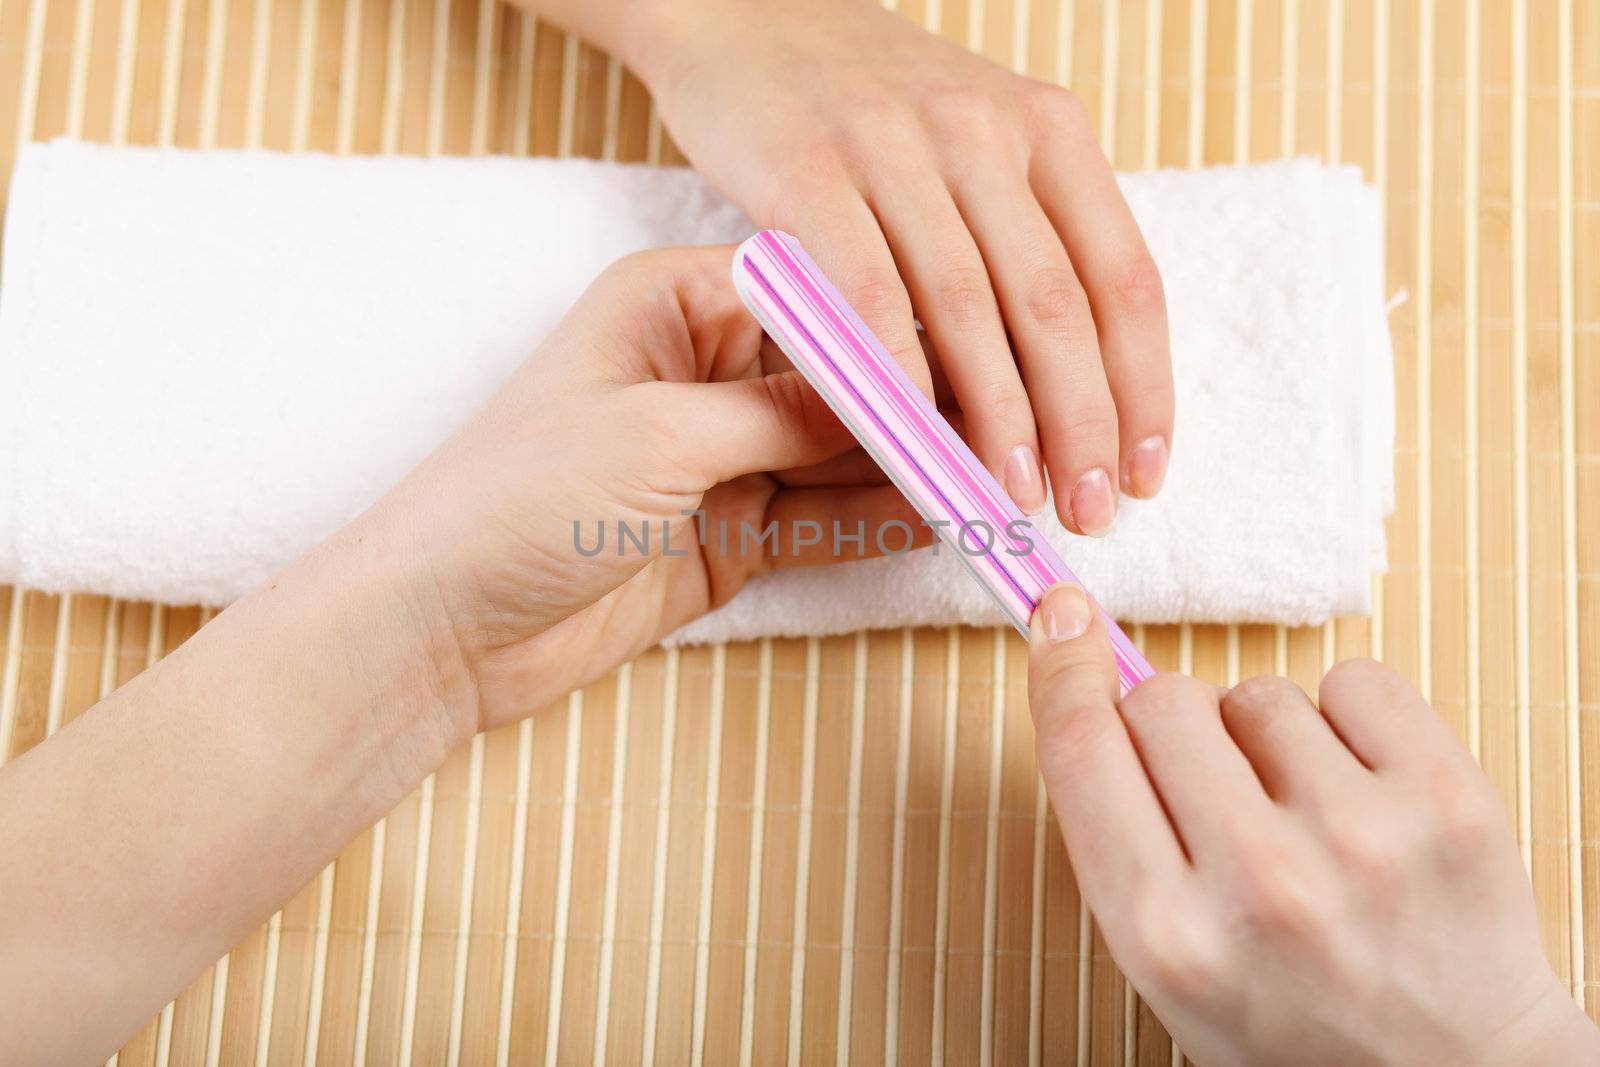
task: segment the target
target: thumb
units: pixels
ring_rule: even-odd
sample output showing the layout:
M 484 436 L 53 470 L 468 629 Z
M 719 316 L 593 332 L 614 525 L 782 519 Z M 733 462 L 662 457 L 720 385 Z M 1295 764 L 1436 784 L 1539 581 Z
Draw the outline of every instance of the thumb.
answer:
M 1039 767 L 1085 902 L 1101 921 L 1109 943 L 1115 945 L 1131 935 L 1125 925 L 1133 911 L 1126 904 L 1145 896 L 1152 884 L 1166 884 L 1183 863 L 1183 852 L 1118 710 L 1118 674 L 1105 623 L 1080 586 L 1062 583 L 1046 592 L 1030 625 L 1030 700 L 1034 714 Z
M 796 371 L 788 371 L 718 383 L 652 382 L 652 386 L 669 407 L 692 413 L 680 425 L 693 428 L 682 436 L 694 445 L 686 459 L 711 484 L 729 481 L 742 475 L 807 466 L 828 460 L 854 446 L 854 439 L 817 391 Z
M 1042 753 L 1073 720 L 1115 723 L 1119 686 L 1116 665 L 1104 624 L 1080 585 L 1069 582 L 1054 586 L 1044 594 L 1030 622 L 1029 696 Z

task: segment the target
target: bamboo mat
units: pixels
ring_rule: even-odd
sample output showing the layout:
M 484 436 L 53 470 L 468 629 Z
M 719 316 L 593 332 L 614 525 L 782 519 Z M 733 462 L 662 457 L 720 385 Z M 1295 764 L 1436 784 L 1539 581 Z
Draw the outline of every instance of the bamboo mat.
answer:
M 1080 902 L 1030 761 L 1024 649 L 1012 633 L 953 629 L 654 652 L 519 726 L 480 738 L 132 1038 L 119 1064 L 818 1061 L 1175 1063 L 1182 1057 L 1114 967 Z M 1592 0 L 1127 0 L 905 0 L 903 13 L 1006 64 L 1078 89 L 1120 169 L 1310 155 L 1358 164 L 1385 192 L 1389 288 L 1410 294 L 1391 314 L 1398 372 L 1397 507 L 1375 616 L 1308 631 L 1259 626 L 1152 628 L 1136 634 L 1156 664 L 1223 682 L 1275 670 L 1310 686 L 1336 658 L 1373 653 L 1416 680 L 1502 789 L 1534 881 L 1547 954 L 1595 1015 L 1600 864 L 1589 828 L 1600 823 L 1600 10 Z M 505 7 L 475 0 L 0 0 L 0 176 L 23 141 L 69 134 L 99 141 L 349 152 L 570 154 L 676 162 L 641 84 L 602 55 Z M 205 620 L 200 611 L 0 589 L 0 759 L 22 752 L 188 637 Z

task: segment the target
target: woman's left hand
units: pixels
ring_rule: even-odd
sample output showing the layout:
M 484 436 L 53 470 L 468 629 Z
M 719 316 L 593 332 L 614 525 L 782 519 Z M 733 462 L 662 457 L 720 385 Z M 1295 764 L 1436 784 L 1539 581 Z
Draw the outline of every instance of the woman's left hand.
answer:
M 6 1064 L 102 1062 L 137 1026 L 324 867 L 353 836 L 392 809 L 474 733 L 524 717 L 638 652 L 772 567 L 832 559 L 831 529 L 915 518 L 797 371 L 765 372 L 780 362 L 734 294 L 728 247 L 638 254 L 605 271 L 545 342 L 461 430 L 373 507 L 223 612 L 183 646 L 23 756 L 0 766 L 0 810 L 30 812 L 0 825 L 0 1058 Z M 725 522 L 736 538 L 727 551 L 693 536 L 696 509 L 714 535 Z M 737 532 L 776 522 L 776 540 L 741 546 Z M 650 541 L 616 551 L 619 522 Z M 598 523 L 608 528 L 606 550 L 590 556 Z
M 813 389 L 783 359 L 739 301 L 730 280 L 731 247 L 665 250 L 628 257 L 603 273 L 540 348 L 468 424 L 357 523 L 403 539 L 410 594 L 436 631 L 432 638 L 468 684 L 447 702 L 476 713 L 459 724 L 468 732 L 502 725 L 591 680 L 728 598 L 749 578 L 774 568 L 876 554 L 883 525 L 898 519 L 911 527 L 884 535 L 889 551 L 930 540 L 914 511 L 871 463 Z

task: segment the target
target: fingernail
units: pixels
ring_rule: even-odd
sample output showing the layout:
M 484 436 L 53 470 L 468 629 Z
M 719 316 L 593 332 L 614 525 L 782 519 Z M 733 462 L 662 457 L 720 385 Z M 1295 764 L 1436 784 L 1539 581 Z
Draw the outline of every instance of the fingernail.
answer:
M 1063 583 L 1048 590 L 1041 601 L 1035 617 L 1045 639 L 1051 642 L 1060 642 L 1074 639 L 1084 634 L 1089 629 L 1092 619 L 1092 611 L 1082 588 L 1072 583 Z
M 1168 450 L 1166 440 L 1160 436 L 1150 436 L 1134 447 L 1128 459 L 1125 482 L 1127 491 L 1134 497 L 1147 499 L 1157 495 L 1163 483 L 1168 463 Z
M 1009 453 L 1004 466 L 1006 489 L 1012 499 L 1025 514 L 1034 515 L 1044 506 L 1046 496 L 1039 457 L 1031 446 L 1019 445 Z
M 1102 468 L 1096 468 L 1083 475 L 1073 488 L 1070 499 L 1070 514 L 1079 530 L 1086 535 L 1098 537 L 1109 531 L 1116 513 L 1116 499 L 1108 473 Z

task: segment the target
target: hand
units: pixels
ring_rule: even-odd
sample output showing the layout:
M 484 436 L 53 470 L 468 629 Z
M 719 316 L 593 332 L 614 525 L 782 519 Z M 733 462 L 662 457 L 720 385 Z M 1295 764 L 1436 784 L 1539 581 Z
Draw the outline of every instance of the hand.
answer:
M 1137 497 L 1154 496 L 1165 477 L 1174 403 L 1161 279 L 1081 106 L 1069 91 L 1022 77 L 927 33 L 869 0 L 837 0 L 803 5 L 729 0 L 613 10 L 610 19 L 631 19 L 633 31 L 611 38 L 650 86 L 676 142 L 700 171 L 760 224 L 794 233 L 915 380 L 929 383 L 912 316 L 919 318 L 943 358 L 975 452 L 1025 511 L 1036 514 L 1046 502 L 1042 454 L 1063 525 L 1082 534 L 1104 534 L 1115 516 L 1118 489 Z M 585 32 L 606 33 L 600 13 L 568 14 Z
M 849 533 L 900 518 L 926 542 L 927 531 L 797 372 L 763 373 L 779 361 L 733 293 L 729 248 L 659 252 L 633 257 L 604 272 L 551 336 L 463 429 L 368 511 L 230 607 L 185 644 L 42 744 L 0 768 L 0 810 L 31 812 L 0 826 L 0 1059 L 3 1063 L 102 1063 L 133 1029 L 333 860 L 349 840 L 400 802 L 470 734 L 526 715 L 609 669 L 772 567 L 834 558 L 833 520 Z M 775 539 L 722 551 L 715 533 L 725 521 L 736 540 L 744 522 L 759 536 L 775 521 Z M 684 510 L 702 509 L 713 538 L 702 547 Z M 650 544 L 616 551 L 619 520 Z M 589 556 L 600 521 L 608 527 L 606 550 Z
M 1105 634 L 1076 588 L 1057 587 L 1033 618 L 1030 685 L 1039 761 L 1083 893 L 1116 959 L 1182 1048 L 1200 1063 L 1574 1063 L 1600 1060 L 1600 1038 L 1542 956 L 1531 889 L 1494 789 L 1444 725 L 1403 679 L 1373 661 L 1349 661 L 1328 672 L 1316 705 L 1286 679 L 1257 677 L 1228 691 L 1174 674 L 1148 680 L 1121 700 Z
M 911 544 L 927 544 L 930 534 L 797 371 L 764 372 L 787 364 L 740 303 L 730 280 L 731 247 L 652 252 L 631 257 L 610 268 L 593 284 L 549 338 L 473 420 L 378 504 L 364 522 L 383 535 L 406 530 L 415 599 L 440 632 L 432 644 L 447 650 L 467 691 L 444 702 L 470 711 L 460 726 L 467 733 L 512 722 L 651 646 L 667 633 L 731 597 L 748 578 L 772 568 L 834 559 L 834 522 L 846 533 L 868 530 L 864 543 L 840 542 L 843 556 L 877 551 L 876 529 L 894 519 L 911 526 Z M 883 542 L 897 551 L 907 535 L 891 531 Z M 621 523 L 645 544 L 620 540 Z M 776 540 L 758 540 L 772 522 Z

